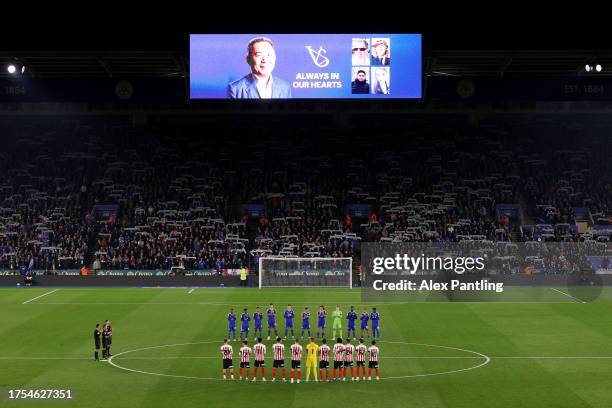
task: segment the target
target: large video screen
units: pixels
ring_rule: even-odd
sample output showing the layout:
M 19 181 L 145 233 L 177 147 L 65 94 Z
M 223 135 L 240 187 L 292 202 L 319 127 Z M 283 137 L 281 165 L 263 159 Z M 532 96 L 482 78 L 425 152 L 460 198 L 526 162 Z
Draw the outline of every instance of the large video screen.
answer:
M 190 95 L 192 99 L 346 99 L 383 98 L 420 98 L 422 91 L 422 43 L 421 34 L 195 34 L 190 36 Z

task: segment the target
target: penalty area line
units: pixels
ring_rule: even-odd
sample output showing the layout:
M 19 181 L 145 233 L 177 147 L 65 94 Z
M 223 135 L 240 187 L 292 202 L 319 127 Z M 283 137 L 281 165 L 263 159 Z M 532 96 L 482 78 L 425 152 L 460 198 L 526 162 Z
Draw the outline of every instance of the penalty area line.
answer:
M 582 303 L 586 303 L 586 302 L 579 299 L 569 294 L 555 288 L 551 288 L 551 290 L 555 291 L 576 301 L 577 302 Z
M 45 293 L 41 295 L 23 302 L 22 304 L 27 304 L 35 300 L 43 297 L 47 295 L 51 294 L 60 290 L 61 289 L 56 289 Z

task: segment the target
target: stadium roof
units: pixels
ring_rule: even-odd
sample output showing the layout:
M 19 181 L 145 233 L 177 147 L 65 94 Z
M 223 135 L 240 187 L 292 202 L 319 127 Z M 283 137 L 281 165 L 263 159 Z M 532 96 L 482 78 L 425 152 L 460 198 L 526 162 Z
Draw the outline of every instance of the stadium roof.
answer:
M 356 2 L 349 7 L 339 4 L 337 10 L 330 6 L 325 12 L 301 10 L 284 18 L 270 18 L 262 22 L 259 15 L 253 17 L 247 13 L 234 13 L 228 6 L 221 4 L 207 6 L 205 15 L 185 7 L 151 7 L 147 4 L 145 16 L 141 7 L 135 5 L 131 11 L 126 3 L 119 8 L 109 7 L 87 13 L 87 18 L 78 18 L 68 13 L 59 13 L 55 4 L 49 6 L 49 14 L 39 9 L 36 17 L 19 18 L 25 11 L 6 11 L 7 21 L 0 27 L 3 43 L 0 49 L 0 65 L 17 58 L 27 66 L 26 71 L 37 77 L 143 77 L 184 76 L 188 73 L 189 33 L 334 33 L 365 32 L 423 33 L 423 73 L 433 76 L 567 76 L 582 74 L 586 63 L 602 64 L 605 70 L 598 75 L 612 75 L 612 50 L 609 40 L 607 14 L 594 12 L 591 8 L 568 10 L 572 17 L 554 19 L 548 8 L 539 14 L 532 3 L 528 9 L 517 6 L 502 11 L 495 6 L 474 6 L 472 10 L 462 4 L 446 5 L 433 4 L 429 10 L 423 5 L 410 5 L 410 13 L 392 13 L 393 5 L 381 15 L 369 14 L 370 7 L 362 7 Z M 6 69 L 0 69 L 0 76 L 7 76 Z M 80 11 L 69 6 L 71 12 Z
M 35 77 L 63 77 L 67 78 L 82 77 L 143 77 L 184 76 L 187 68 L 188 56 L 178 51 L 114 51 L 110 52 L 82 51 L 0 51 L 0 61 L 6 64 L 14 61 L 25 64 L 28 75 Z M 3 68 L 0 72 L 0 76 L 11 76 Z
M 586 64 L 601 64 L 605 69 L 596 75 L 612 76 L 612 50 L 425 50 L 423 57 L 423 72 L 430 76 L 450 76 L 469 77 L 492 76 L 562 76 L 585 75 L 584 68 Z M 58 77 L 62 78 L 87 77 L 185 77 L 189 70 L 188 53 L 181 50 L 172 51 L 0 51 L 0 64 L 15 61 L 25 64 L 28 75 L 41 78 Z M 10 76 L 6 70 L 1 69 L 0 76 Z

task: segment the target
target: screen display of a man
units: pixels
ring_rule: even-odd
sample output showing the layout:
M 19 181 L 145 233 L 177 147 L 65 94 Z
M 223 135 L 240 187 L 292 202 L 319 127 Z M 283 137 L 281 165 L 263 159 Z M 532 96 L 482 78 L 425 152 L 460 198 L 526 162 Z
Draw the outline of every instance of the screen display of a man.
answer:
M 370 94 L 370 87 L 367 81 L 366 72 L 363 70 L 359 70 L 354 81 L 352 83 L 352 94 Z
M 370 65 L 369 46 L 367 40 L 362 38 L 352 38 L 352 65 L 357 65 L 361 66 L 366 65 Z
M 246 62 L 250 65 L 251 72 L 240 79 L 229 84 L 227 91 L 229 99 L 270 99 L 291 98 L 291 89 L 290 84 L 276 76 L 272 76 L 276 61 L 276 54 L 272 40 L 265 37 L 258 37 L 251 40 L 248 45 L 247 50 Z

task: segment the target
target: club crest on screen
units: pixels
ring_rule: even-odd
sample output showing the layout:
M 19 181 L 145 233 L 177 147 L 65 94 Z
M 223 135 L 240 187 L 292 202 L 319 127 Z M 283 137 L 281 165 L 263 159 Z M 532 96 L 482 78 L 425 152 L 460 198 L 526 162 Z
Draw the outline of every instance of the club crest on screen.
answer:
M 314 64 L 318 67 L 323 68 L 328 66 L 330 62 L 329 58 L 324 55 L 322 55 L 328 53 L 321 45 L 317 51 L 315 51 L 312 46 L 305 46 L 309 53 L 312 59 Z

